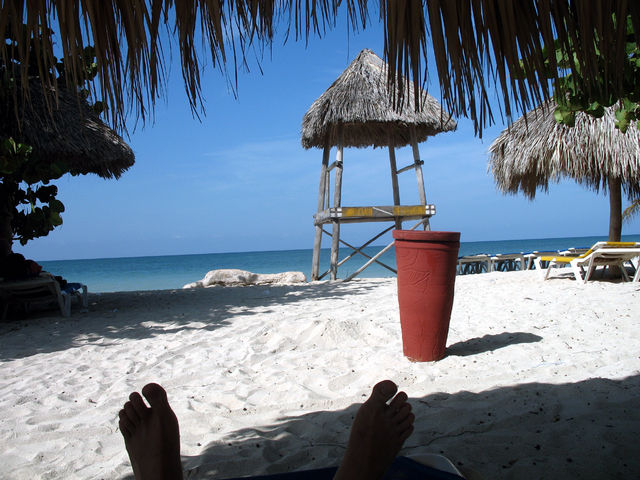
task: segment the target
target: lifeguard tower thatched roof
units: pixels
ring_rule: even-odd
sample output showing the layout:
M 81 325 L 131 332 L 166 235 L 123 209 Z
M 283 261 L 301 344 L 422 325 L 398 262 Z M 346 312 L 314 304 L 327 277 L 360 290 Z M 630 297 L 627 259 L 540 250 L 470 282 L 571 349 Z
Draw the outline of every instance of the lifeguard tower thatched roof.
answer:
M 383 147 L 387 146 L 401 147 L 412 143 L 411 128 L 415 131 L 414 141 L 423 142 L 428 137 L 443 132 L 455 130 L 458 125 L 433 97 L 420 89 L 420 111 L 416 112 L 414 106 L 414 87 L 412 82 L 404 81 L 405 100 L 402 105 L 393 105 L 393 96 L 389 91 L 387 81 L 387 64 L 371 50 L 366 49 L 361 52 L 341 75 L 311 106 L 303 118 L 302 127 L 302 146 L 307 149 L 313 147 L 332 147 L 340 144 L 345 147 Z
M 86 102 L 63 88 L 58 89 L 56 102 L 47 106 L 40 82 L 30 81 L 31 101 L 19 107 L 23 114 L 18 123 L 13 115 L 13 99 L 5 97 L 5 101 L 0 103 L 4 111 L 0 136 L 4 138 L 13 137 L 16 141 L 33 146 L 33 154 L 46 158 L 53 162 L 60 160 L 68 164 L 72 175 L 93 173 L 105 178 L 118 178 L 125 171 L 134 164 L 135 157 L 131 148 L 116 132 L 105 124 Z

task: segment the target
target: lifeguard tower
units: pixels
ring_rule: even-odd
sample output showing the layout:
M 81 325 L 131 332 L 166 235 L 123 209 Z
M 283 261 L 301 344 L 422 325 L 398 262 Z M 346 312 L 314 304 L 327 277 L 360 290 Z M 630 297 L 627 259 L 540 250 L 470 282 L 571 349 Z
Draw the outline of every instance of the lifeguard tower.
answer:
M 359 253 L 367 258 L 367 262 L 343 280 L 351 280 L 375 261 L 396 273 L 394 269 L 377 260 L 393 246 L 392 242 L 371 258 L 361 250 L 394 228 L 401 229 L 404 221 L 417 221 L 411 228 L 430 229 L 429 218 L 435 214 L 435 206 L 427 204 L 418 144 L 431 136 L 458 128 L 456 123 L 434 98 L 418 88 L 420 111 L 415 111 L 415 92 L 413 83 L 405 80 L 402 87 L 405 97 L 402 106 L 394 105 L 393 95 L 388 88 L 386 63 L 370 50 L 364 49 L 338 78 L 311 106 L 302 119 L 302 146 L 307 149 L 314 147 L 323 149 L 317 211 L 314 217 L 315 233 L 312 270 L 312 280 L 318 280 L 329 274 L 332 280 L 337 279 L 338 267 Z M 341 204 L 344 147 L 388 147 L 394 205 L 378 206 L 345 206 Z M 354 246 L 341 239 L 341 225 L 364 222 L 388 222 L 392 224 L 359 247 Z M 407 171 L 415 171 L 419 198 L 419 205 L 401 205 L 398 175 Z M 323 233 L 332 238 L 329 270 L 320 274 L 320 255 Z M 413 163 L 401 168 L 397 168 L 395 148 L 412 145 Z M 338 261 L 340 243 L 354 251 L 342 260 Z M 337 147 L 336 160 L 329 164 L 332 147 Z M 333 201 L 329 198 L 332 173 L 334 182 Z M 330 223 L 332 232 L 325 229 Z

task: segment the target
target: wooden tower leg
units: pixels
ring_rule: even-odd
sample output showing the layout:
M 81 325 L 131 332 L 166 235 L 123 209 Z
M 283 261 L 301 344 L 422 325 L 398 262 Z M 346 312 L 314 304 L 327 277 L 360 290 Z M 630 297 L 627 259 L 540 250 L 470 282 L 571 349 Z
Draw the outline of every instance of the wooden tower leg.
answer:
M 341 190 L 343 167 L 343 147 L 339 143 L 336 158 L 336 167 L 333 207 L 338 209 L 341 205 Z M 332 239 L 331 256 L 330 263 L 331 261 L 331 280 L 337 280 L 337 273 L 339 250 L 340 224 L 338 220 L 334 220 L 333 225 Z
M 391 172 L 392 187 L 393 191 L 393 196 L 394 206 L 400 206 L 400 199 L 396 159 L 394 146 L 389 145 L 389 156 Z M 396 229 L 402 229 L 402 222 L 396 217 L 395 225 Z
M 323 152 L 323 156 L 319 186 L 319 190 L 317 212 L 319 213 L 325 209 L 326 192 L 327 177 L 327 172 L 331 146 L 326 146 Z M 322 225 L 315 225 L 315 233 L 313 254 L 312 263 L 312 281 L 318 280 L 319 276 L 319 270 L 322 236 Z
M 420 155 L 418 147 L 415 129 L 411 127 L 411 141 L 414 160 L 414 167 L 416 172 L 418 191 L 421 206 L 422 205 L 426 205 L 426 198 L 423 175 L 421 166 L 424 162 L 420 161 Z M 425 230 L 431 230 L 430 225 L 429 219 L 428 217 L 423 225 Z

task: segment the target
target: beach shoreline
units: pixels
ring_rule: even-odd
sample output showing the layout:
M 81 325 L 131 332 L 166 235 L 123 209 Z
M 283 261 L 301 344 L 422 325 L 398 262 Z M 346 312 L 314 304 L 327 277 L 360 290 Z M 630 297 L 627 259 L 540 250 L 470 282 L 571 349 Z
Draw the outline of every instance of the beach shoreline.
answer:
M 289 271 L 302 271 L 310 281 L 313 250 L 309 249 L 292 250 L 152 256 L 45 261 L 38 258 L 32 259 L 42 264 L 45 270 L 61 276 L 71 282 L 83 282 L 93 292 L 136 291 L 141 290 L 174 289 L 203 278 L 208 271 L 220 269 L 240 269 L 262 274 Z M 526 253 L 536 251 L 552 251 L 591 246 L 598 241 L 607 240 L 601 236 L 496 241 L 465 242 L 463 237 L 458 255 Z M 393 278 L 396 274 L 373 262 L 357 278 Z M 366 259 L 358 255 L 339 268 L 338 277 L 344 278 L 361 266 Z M 329 267 L 330 249 L 321 249 L 321 273 Z M 395 249 L 391 249 L 379 259 L 390 266 L 395 266 Z M 371 257 L 376 255 L 384 245 L 363 247 L 362 251 Z M 622 241 L 640 241 L 640 235 L 623 235 Z
M 117 424 L 117 413 L 129 394 L 151 380 L 163 384 L 181 422 L 182 452 L 187 478 L 224 478 L 332 466 L 340 461 L 354 412 L 376 382 L 389 377 L 408 393 L 416 415 L 416 430 L 404 447 L 402 454 L 440 453 L 488 478 L 629 478 L 640 469 L 636 432 L 640 430 L 640 359 L 637 353 L 640 301 L 640 284 L 597 281 L 585 285 L 562 276 L 543 282 L 535 270 L 458 276 L 446 357 L 436 363 L 412 363 L 402 356 L 395 278 L 359 279 L 345 283 L 317 282 L 305 284 L 89 294 L 90 311 L 83 313 L 74 308 L 71 318 L 61 318 L 54 312 L 0 325 L 0 406 L 4 413 L 0 429 L 0 454 L 5 478 L 124 478 L 131 472 Z

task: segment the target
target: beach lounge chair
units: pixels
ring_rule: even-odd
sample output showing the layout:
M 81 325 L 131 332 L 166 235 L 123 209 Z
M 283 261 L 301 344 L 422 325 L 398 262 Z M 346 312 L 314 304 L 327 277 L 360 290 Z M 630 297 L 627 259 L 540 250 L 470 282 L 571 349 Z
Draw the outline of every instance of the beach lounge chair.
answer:
M 640 280 L 640 257 L 636 257 L 635 259 L 630 260 L 631 265 L 635 268 L 635 274 L 633 278 L 634 283 L 635 282 L 639 282 Z
M 41 304 L 56 304 L 60 310 L 62 316 L 66 317 L 70 316 L 72 298 L 77 297 L 85 310 L 88 306 L 87 289 L 86 285 L 78 283 L 70 283 L 61 289 L 58 282 L 49 272 L 43 272 L 37 277 L 23 280 L 7 281 L 0 282 L 0 299 L 2 306 L 2 320 L 6 319 L 7 314 L 10 304 L 16 304 L 23 305 L 27 310 L 32 305 Z
M 542 256 L 552 256 L 557 255 L 560 253 L 556 250 L 557 251 L 532 251 L 534 252 L 524 254 L 525 259 L 526 263 L 526 268 L 527 270 L 543 268 L 547 267 L 548 262 L 538 263 L 537 259 Z
M 457 274 L 461 275 L 481 273 L 490 271 L 491 257 L 485 254 L 474 255 L 462 256 L 458 258 L 457 270 Z
M 640 255 L 640 243 L 636 242 L 598 242 L 580 255 L 562 254 L 547 256 L 540 256 L 533 260 L 536 262 L 536 268 L 542 272 L 542 262 L 550 262 L 544 273 L 544 280 L 548 279 L 552 268 L 568 266 L 577 280 L 583 279 L 586 284 L 591 277 L 594 270 L 599 266 L 609 267 L 610 266 L 619 266 L 626 281 L 630 281 L 625 267 L 625 263 L 629 262 Z M 633 281 L 638 281 L 638 276 L 637 271 Z
M 522 270 L 526 269 L 525 258 L 524 253 L 514 253 L 510 254 L 497 254 L 491 257 L 490 267 L 490 271 L 502 271 L 504 272 L 509 271 Z

